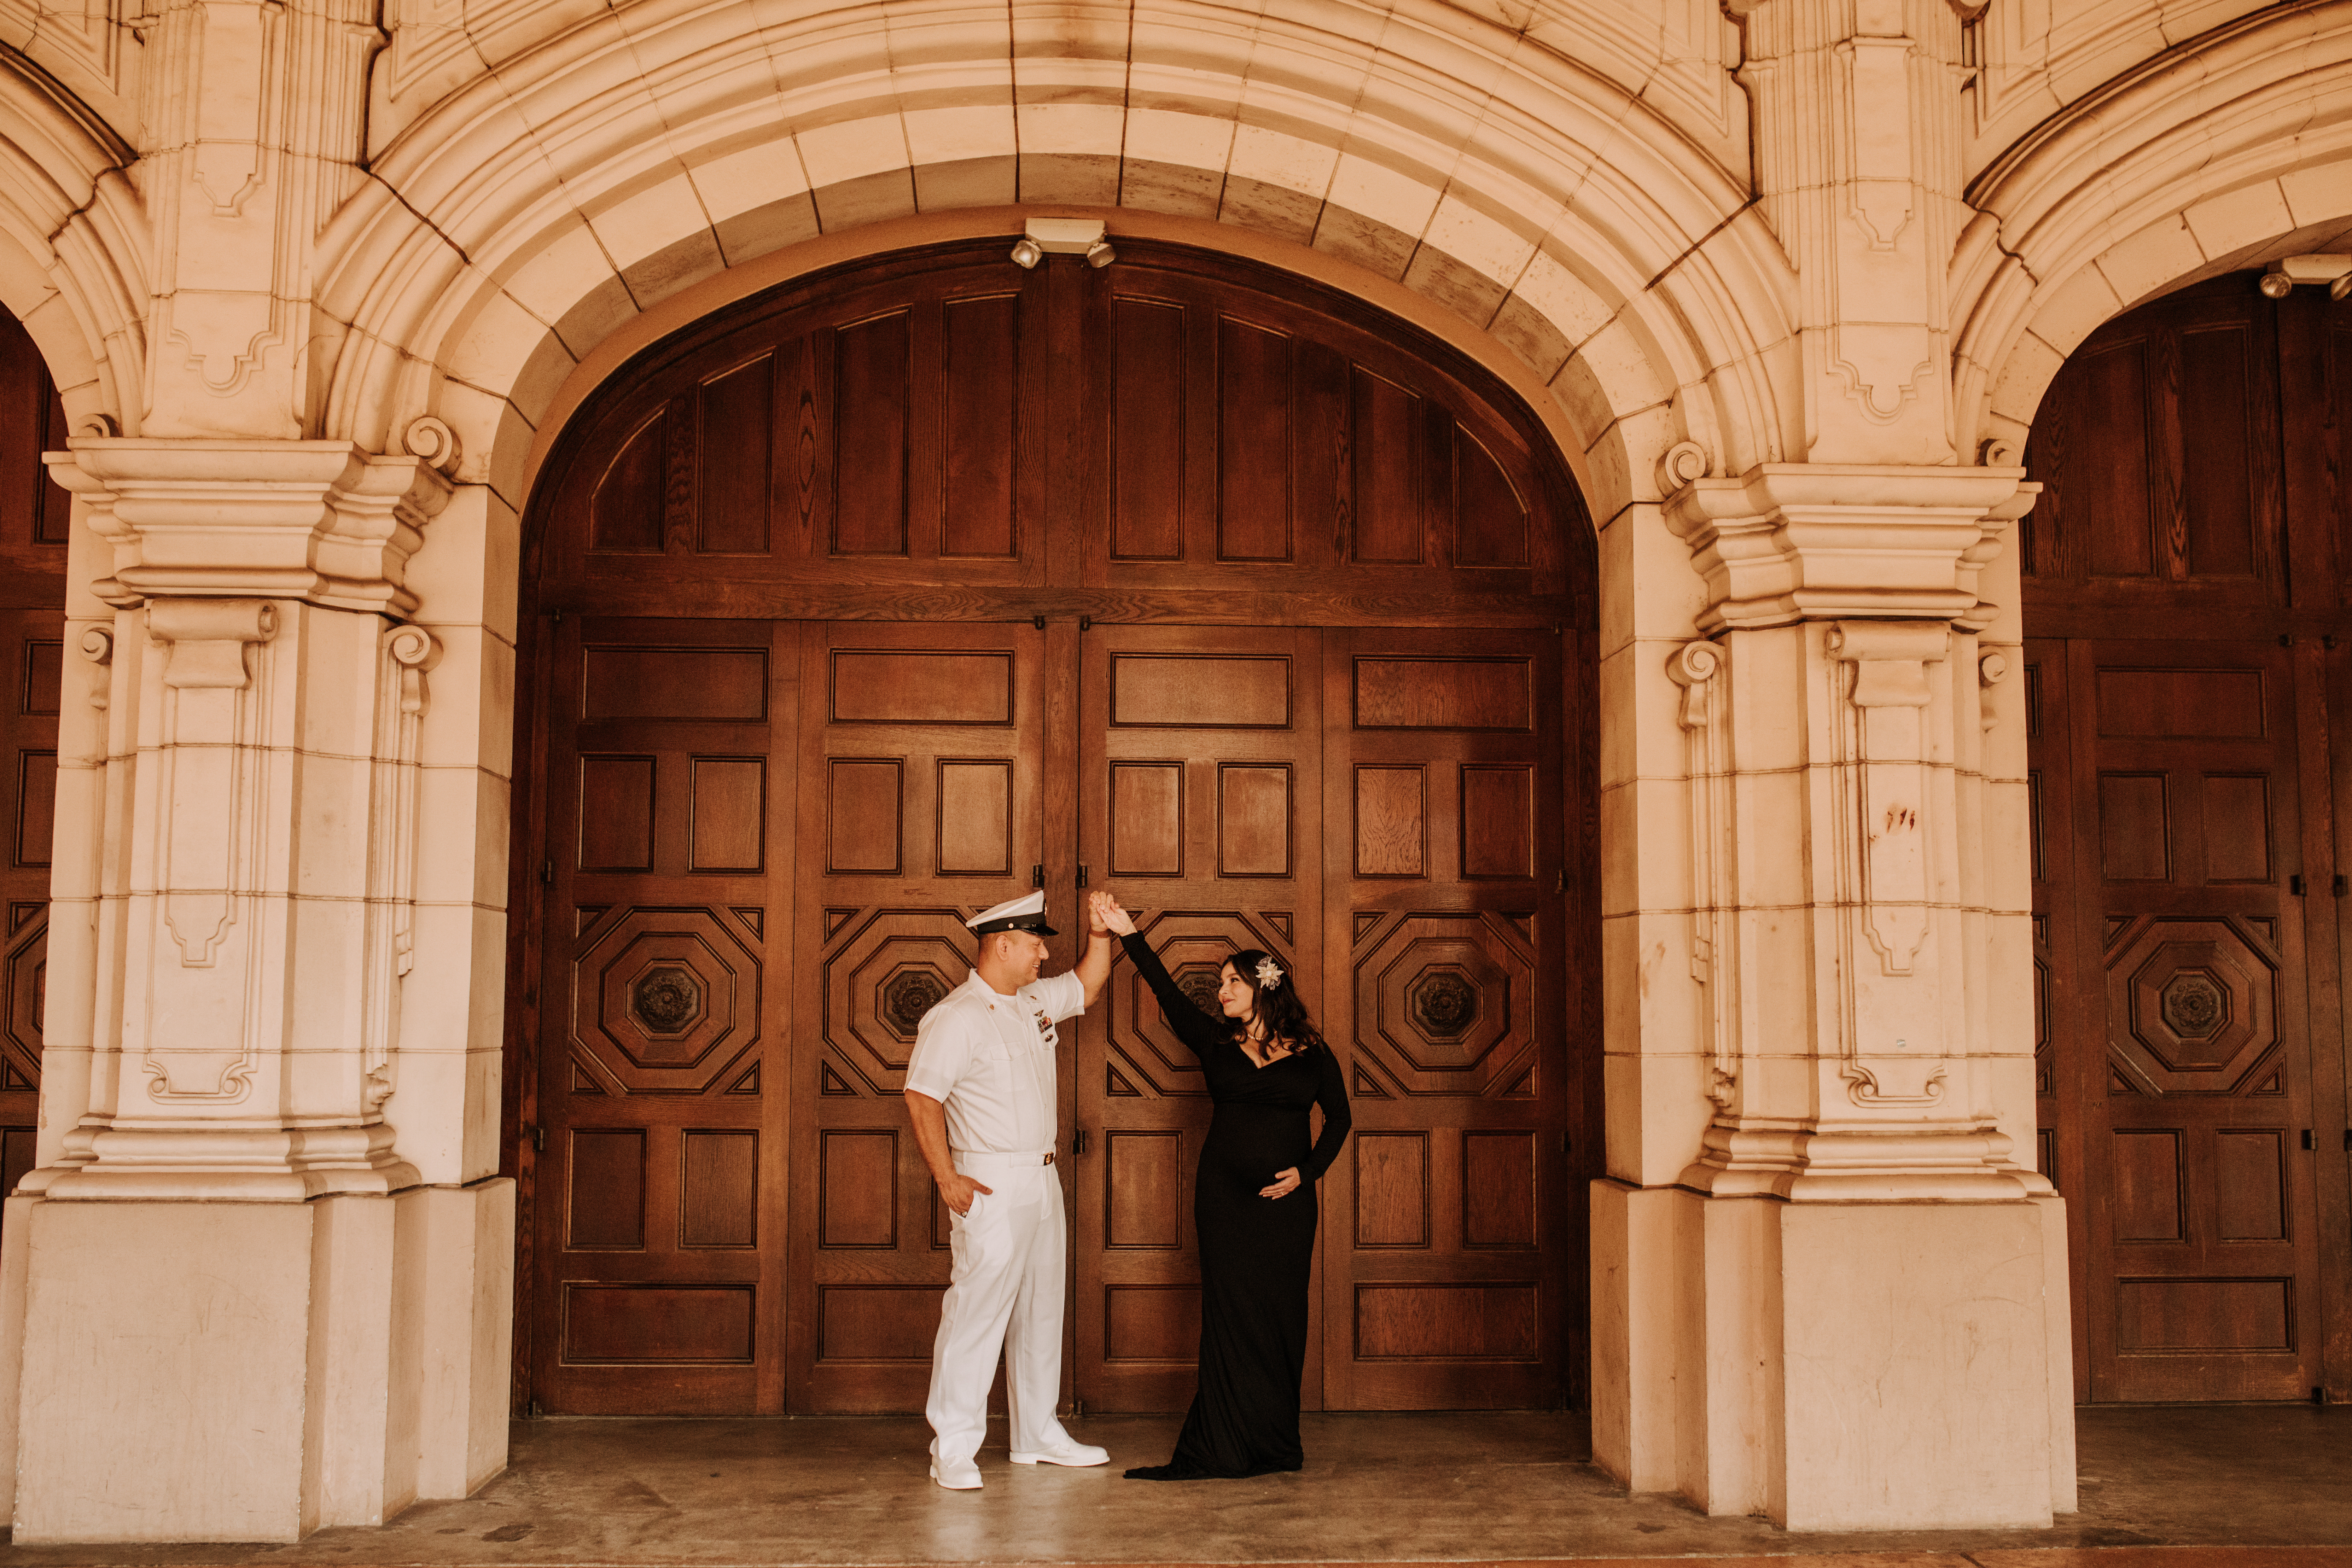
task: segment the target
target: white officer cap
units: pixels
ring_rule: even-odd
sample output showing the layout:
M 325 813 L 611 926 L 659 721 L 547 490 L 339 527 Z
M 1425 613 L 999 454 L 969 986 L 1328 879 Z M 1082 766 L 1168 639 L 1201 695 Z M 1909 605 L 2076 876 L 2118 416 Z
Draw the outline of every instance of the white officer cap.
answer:
M 1045 897 L 1043 890 L 1036 890 L 994 906 L 968 920 L 965 924 L 978 935 L 1013 930 L 1032 931 L 1042 936 L 1052 936 L 1058 933 L 1045 920 Z

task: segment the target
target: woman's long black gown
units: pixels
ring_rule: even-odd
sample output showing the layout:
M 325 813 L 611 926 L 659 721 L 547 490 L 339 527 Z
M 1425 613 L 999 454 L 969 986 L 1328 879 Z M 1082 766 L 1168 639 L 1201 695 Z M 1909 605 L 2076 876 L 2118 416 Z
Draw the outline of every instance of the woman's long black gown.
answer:
M 1231 1022 L 1204 1013 L 1183 994 L 1140 935 L 1129 935 L 1123 944 L 1155 994 L 1172 1030 L 1200 1058 L 1214 1109 L 1196 1173 L 1194 1207 L 1203 1297 L 1197 1391 L 1169 1465 L 1126 1470 L 1129 1479 L 1171 1479 L 1246 1477 L 1302 1468 L 1298 1401 L 1307 1348 L 1312 1251 L 1318 1215 L 1315 1184 L 1332 1163 L 1352 1122 L 1340 1069 L 1328 1047 L 1257 1067 L 1232 1035 Z M 1296 1166 L 1300 1185 L 1280 1200 L 1259 1195 L 1282 1170 Z M 1309 1107 L 1320 1103 L 1325 1124 L 1310 1148 Z

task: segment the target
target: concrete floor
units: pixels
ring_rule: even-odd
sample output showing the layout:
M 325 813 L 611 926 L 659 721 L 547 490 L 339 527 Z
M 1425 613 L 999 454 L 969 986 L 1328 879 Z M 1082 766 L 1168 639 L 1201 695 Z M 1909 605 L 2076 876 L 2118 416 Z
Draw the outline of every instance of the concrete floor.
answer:
M 1118 1468 L 1165 1458 L 1175 1417 L 1093 1417 L 1072 1426 L 1113 1451 L 1111 1468 L 1081 1471 L 1010 1466 L 999 1440 L 982 1454 L 984 1490 L 950 1495 L 925 1479 L 926 1427 L 912 1418 L 549 1420 L 515 1426 L 511 1468 L 472 1500 L 415 1506 L 384 1529 L 326 1531 L 296 1546 L 0 1548 L 0 1565 L 294 1563 L 487 1565 L 625 1563 L 862 1564 L 1015 1563 L 1108 1564 L 1633 1558 L 1851 1553 L 1839 1568 L 2052 1568 L 2069 1553 L 2008 1558 L 2005 1548 L 2352 1545 L 2352 1407 L 2210 1406 L 2084 1409 L 2079 1422 L 2083 1509 L 2051 1531 L 1790 1534 L 1758 1519 L 1707 1519 L 1667 1496 L 1628 1497 L 1589 1463 L 1583 1419 L 1567 1415 L 1308 1416 L 1305 1472 L 1246 1481 L 1155 1484 L 1123 1480 Z M 2227 1554 L 2234 1568 L 2352 1564 L 2352 1552 Z M 2176 1565 L 2208 1555 L 2163 1552 Z M 2110 1565 L 2142 1553 L 2099 1554 Z

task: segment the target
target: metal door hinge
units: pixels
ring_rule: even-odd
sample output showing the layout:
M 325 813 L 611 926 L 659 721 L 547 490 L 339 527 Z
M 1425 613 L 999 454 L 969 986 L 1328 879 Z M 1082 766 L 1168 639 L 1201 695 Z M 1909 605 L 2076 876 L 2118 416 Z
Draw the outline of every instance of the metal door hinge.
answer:
M 1042 864 L 1033 864 L 1033 888 L 1042 889 L 1045 885 Z
M 2352 883 L 2347 883 L 2347 876 L 2343 873 L 2336 873 L 2332 880 L 2332 893 L 2336 898 L 2347 897 L 2347 892 L 2352 892 Z
M 1083 633 L 1090 630 L 1093 624 L 1091 616 L 1087 615 L 1081 615 L 1078 623 L 1079 630 Z
M 541 881 L 543 885 L 552 884 L 553 877 L 552 862 L 551 858 L 543 861 L 541 878 Z
M 1087 1152 L 1089 1139 L 1087 1130 L 1079 1129 L 1075 1131 L 1072 1142 L 1072 1152 L 1074 1157 L 1082 1156 Z
M 545 1130 L 543 1126 L 533 1126 L 529 1130 L 533 1148 L 535 1152 L 544 1152 L 546 1145 Z
M 2311 1129 L 2304 1129 L 2301 1132 L 2301 1148 L 2307 1152 L 2315 1150 L 2315 1131 Z
M 1072 1399 L 1071 1413 L 1074 1418 L 1083 1418 L 1086 1413 L 1084 1399 Z
M 1045 616 L 1042 615 L 1033 616 L 1032 620 L 1034 628 L 1042 631 L 1046 629 L 1047 621 Z
M 1087 865 L 1081 864 L 1077 868 L 1076 884 L 1077 888 L 1083 889 L 1088 886 L 1089 869 Z
M 2290 875 L 2289 883 L 2290 896 L 2304 897 L 2306 891 L 2304 877 L 2299 874 Z

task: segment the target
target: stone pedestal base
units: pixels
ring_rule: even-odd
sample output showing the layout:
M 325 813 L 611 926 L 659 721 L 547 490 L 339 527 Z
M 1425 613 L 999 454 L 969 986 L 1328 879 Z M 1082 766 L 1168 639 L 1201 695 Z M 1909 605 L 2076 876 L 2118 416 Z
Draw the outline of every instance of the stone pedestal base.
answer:
M 390 1196 L 341 1194 L 299 1204 L 11 1199 L 0 1272 L 0 1392 L 8 1417 L 0 1476 L 11 1479 L 16 1542 L 221 1541 L 291 1542 L 321 1526 L 382 1523 L 418 1499 L 464 1497 L 505 1464 L 514 1201 L 512 1183 L 495 1178 L 463 1188 L 414 1187 Z
M 2076 1506 L 2063 1205 L 2053 1197 L 1987 1204 L 1803 1204 L 1766 1197 L 1716 1198 L 1681 1188 L 1639 1189 L 1605 1180 L 1593 1184 L 1594 1453 L 1597 1461 L 1636 1490 L 1677 1490 L 1711 1514 L 1762 1514 L 1792 1530 L 2042 1527 Z

